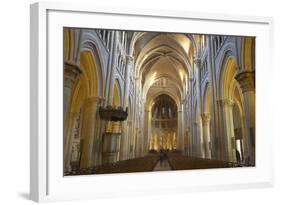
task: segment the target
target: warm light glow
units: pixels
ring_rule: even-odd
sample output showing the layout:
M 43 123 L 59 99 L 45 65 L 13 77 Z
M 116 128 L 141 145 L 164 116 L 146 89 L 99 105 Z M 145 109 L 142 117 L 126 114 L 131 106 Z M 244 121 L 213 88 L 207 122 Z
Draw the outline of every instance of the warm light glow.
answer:
M 186 77 L 186 76 L 183 70 L 179 70 L 179 73 L 181 81 L 183 82 Z
M 158 171 L 159 163 L 162 170 L 178 169 L 182 170 L 191 169 L 225 167 L 255 166 L 256 161 L 255 96 L 255 37 L 212 35 L 211 39 L 206 34 L 193 34 L 150 32 L 116 31 L 99 29 L 67 28 L 64 32 L 63 124 L 63 142 L 64 154 L 63 168 L 65 176 L 74 175 L 113 173 L 141 172 L 149 170 Z M 108 67 L 106 63 L 116 58 L 116 63 Z M 200 61 L 202 65 L 200 72 L 196 70 Z M 86 42 L 94 42 L 90 48 Z M 105 46 L 108 52 L 99 50 Z M 230 50 L 238 54 L 228 55 Z M 118 50 L 114 47 L 109 45 L 118 45 Z M 217 66 L 208 66 L 215 62 Z M 120 38 L 113 37 L 119 34 Z
M 191 45 L 191 41 L 185 36 L 183 35 L 174 35 L 174 37 L 179 43 L 184 50 L 187 54 L 190 52 Z
M 147 83 L 148 81 L 148 87 L 151 87 L 152 85 L 155 81 L 157 73 L 157 71 L 154 71 L 152 75 L 149 77 Z
M 181 44 L 186 53 L 189 53 L 191 43 L 189 43 L 191 42 L 185 39 L 183 39 L 182 41 L 181 39 Z
M 117 107 L 120 106 L 119 97 L 120 99 L 119 95 L 120 97 L 118 86 L 116 81 L 114 82 L 114 86 L 113 101 L 113 107 Z

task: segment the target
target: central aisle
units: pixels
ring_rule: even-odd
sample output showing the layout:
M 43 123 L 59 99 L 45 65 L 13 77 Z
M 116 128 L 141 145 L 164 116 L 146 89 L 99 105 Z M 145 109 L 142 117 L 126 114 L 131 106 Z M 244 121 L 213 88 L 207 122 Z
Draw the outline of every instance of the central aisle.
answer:
M 164 160 L 162 163 L 162 165 L 161 165 L 159 160 L 158 162 L 154 169 L 152 170 L 155 171 L 165 171 L 172 170 L 168 162 L 168 160 Z

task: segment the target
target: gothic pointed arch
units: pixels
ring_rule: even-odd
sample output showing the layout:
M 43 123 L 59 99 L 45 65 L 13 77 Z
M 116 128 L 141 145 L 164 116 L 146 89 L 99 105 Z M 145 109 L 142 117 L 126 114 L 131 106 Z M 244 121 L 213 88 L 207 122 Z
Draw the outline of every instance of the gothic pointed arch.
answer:
M 171 163 L 170 168 L 177 169 L 180 161 L 180 167 L 190 166 L 200 168 L 239 166 L 255 166 L 255 42 L 255 38 L 242 36 L 197 34 L 193 33 L 156 32 L 81 28 L 65 28 L 63 32 L 64 40 L 63 52 L 64 90 L 64 168 L 66 175 L 78 174 L 107 173 L 118 172 L 125 169 L 130 171 L 157 170 L 159 155 L 166 153 Z M 143 164 L 135 167 L 134 162 Z M 193 164 L 186 160 L 195 160 Z
M 241 54 L 242 64 L 243 70 L 252 71 L 256 70 L 255 69 L 255 39 L 251 37 L 246 37 L 242 39 L 241 46 Z

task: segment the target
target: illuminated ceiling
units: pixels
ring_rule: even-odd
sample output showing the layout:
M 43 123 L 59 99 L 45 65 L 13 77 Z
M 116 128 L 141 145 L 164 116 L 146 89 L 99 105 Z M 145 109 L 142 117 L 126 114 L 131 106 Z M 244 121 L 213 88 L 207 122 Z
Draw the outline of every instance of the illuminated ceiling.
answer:
M 134 50 L 133 54 L 135 58 L 135 69 L 136 74 L 139 78 L 144 100 L 147 98 L 147 94 L 157 80 L 165 78 L 172 82 L 180 94 L 179 99 L 182 99 L 187 87 L 188 77 L 192 75 L 193 67 L 193 60 L 196 50 L 196 45 L 200 45 L 201 35 L 192 35 L 168 33 L 146 32 L 135 32 Z

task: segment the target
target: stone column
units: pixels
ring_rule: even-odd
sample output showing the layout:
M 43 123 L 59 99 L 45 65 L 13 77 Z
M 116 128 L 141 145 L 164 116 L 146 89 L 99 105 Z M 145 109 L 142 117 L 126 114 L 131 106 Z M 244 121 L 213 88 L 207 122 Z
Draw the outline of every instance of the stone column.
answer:
M 102 135 L 105 128 L 105 121 L 102 120 L 99 115 L 98 110 L 100 106 L 104 106 L 105 99 L 103 98 L 99 98 L 96 107 L 97 105 L 97 109 L 95 123 L 95 132 L 94 139 L 93 143 L 92 150 L 91 166 L 95 166 L 101 164 L 102 160 Z
M 210 84 L 212 92 L 212 96 L 211 98 L 213 106 L 211 110 L 210 110 L 212 118 L 212 127 L 211 132 L 212 140 L 211 144 L 212 144 L 211 150 L 212 154 L 211 154 L 213 159 L 220 159 L 221 155 L 220 144 L 220 136 L 221 132 L 220 125 L 221 125 L 220 118 L 220 110 L 219 105 L 217 102 L 219 94 L 217 93 L 217 89 L 216 89 L 219 83 L 216 79 L 216 70 L 215 59 L 214 38 L 215 36 L 211 35 L 207 35 L 206 38 L 206 44 L 208 51 L 207 60 L 207 64 L 210 82 Z
M 197 105 L 199 108 L 199 112 L 201 112 L 201 107 L 202 109 L 201 103 L 202 105 L 201 101 L 201 97 L 200 82 L 200 73 L 199 69 L 200 71 L 201 62 L 201 58 L 199 58 L 195 57 L 194 60 L 194 69 L 196 81 L 196 91 L 197 97 L 196 95 L 197 101 Z M 200 113 L 196 113 L 199 114 L 200 117 Z
M 67 62 L 65 62 L 64 65 L 64 79 L 63 102 L 63 111 L 64 123 L 66 119 L 66 113 L 67 113 L 69 109 L 70 101 L 73 85 L 75 81 L 81 72 L 81 71 L 77 65 Z
M 123 103 L 123 107 L 124 109 L 130 105 L 128 105 L 129 99 L 130 81 L 130 75 L 134 60 L 133 56 L 126 55 L 126 65 L 125 84 L 125 90 Z M 124 160 L 128 158 L 128 128 L 127 130 L 128 124 L 128 120 L 122 123 L 122 127 L 121 146 L 121 152 L 120 156 L 122 160 Z
M 140 132 L 138 127 L 135 128 L 135 129 L 134 148 L 134 158 L 135 158 L 139 157 L 140 145 L 139 147 L 140 141 L 140 136 L 139 134 Z
M 127 55 L 126 58 L 126 68 L 125 81 L 126 79 L 125 86 L 124 103 L 124 107 L 127 107 L 128 105 L 129 96 L 130 84 L 130 78 L 131 70 L 133 69 L 134 63 L 134 57 L 129 55 Z
M 127 153 L 126 155 L 127 149 L 128 135 L 128 131 L 127 126 L 128 128 L 128 122 L 126 121 L 122 122 L 120 122 L 121 124 L 121 134 L 120 151 L 120 160 L 126 160 L 127 158 Z
M 144 152 L 145 141 L 144 134 L 144 110 L 142 109 L 140 109 L 140 120 L 139 122 L 140 126 L 139 133 L 140 143 L 140 147 L 139 156 L 142 157 Z M 141 106 L 139 107 L 143 108 L 144 106 L 142 100 L 141 102 Z
M 131 158 L 131 145 L 133 140 L 132 127 L 132 122 L 131 120 L 127 120 L 127 128 L 128 132 L 127 130 L 128 135 L 127 148 L 126 152 L 127 158 L 127 159 Z
M 64 171 L 71 171 L 70 163 L 71 159 L 72 145 L 73 137 L 73 133 L 75 125 L 76 120 L 79 115 L 79 113 L 77 112 L 72 112 L 68 114 L 68 127 L 67 127 L 65 136 L 67 136 L 66 141 L 65 139 L 64 150 Z
M 72 130 L 74 115 L 76 114 L 70 113 L 70 111 L 71 97 L 72 92 L 74 83 L 75 81 L 81 73 L 81 71 L 77 65 L 68 62 L 64 62 L 64 78 L 63 99 L 63 108 L 64 138 L 64 170 L 66 171 L 68 166 L 69 169 L 69 150 L 71 150 L 71 142 L 70 144 L 72 134 L 71 130 Z
M 186 128 L 185 133 L 186 137 L 185 135 L 185 147 L 186 145 L 185 155 L 190 156 L 191 156 L 190 148 L 191 140 L 190 133 L 190 129 L 188 128 Z
M 100 98 L 98 97 L 90 97 L 84 101 L 82 112 L 83 112 L 83 123 L 81 131 L 81 138 L 83 141 L 81 153 L 81 158 L 80 167 L 82 168 L 86 168 L 90 166 L 91 164 L 92 158 L 94 158 L 92 155 L 93 151 L 92 151 L 94 144 L 95 139 L 96 119 L 98 113 L 97 112 L 98 106 L 100 102 Z
M 108 98 L 107 104 L 112 104 L 114 91 L 114 80 L 117 63 L 117 56 L 116 58 L 117 52 L 117 45 L 118 31 L 115 31 L 113 36 L 113 48 L 111 52 L 111 55 L 112 57 L 110 61 L 110 68 L 109 66 L 108 75 L 111 77 L 108 80 L 109 85 L 108 87 L 109 89 L 107 93 L 108 94 Z
M 200 58 L 196 56 L 194 58 L 194 69 L 196 81 L 196 93 L 197 105 L 198 109 L 197 116 L 194 117 L 196 118 L 201 118 L 200 115 L 201 117 L 202 104 L 201 100 L 200 79 L 200 72 L 201 62 L 201 58 Z M 199 155 L 200 157 L 204 157 L 205 154 L 204 154 L 202 134 L 202 122 L 203 121 L 199 120 L 197 126 L 197 133 L 200 145 Z M 195 109 L 197 109 L 196 107 Z
M 146 155 L 148 153 L 149 147 L 149 140 L 151 136 L 151 111 L 149 110 L 145 110 L 144 113 L 144 133 L 143 131 L 144 142 L 143 155 Z
M 140 98 L 141 96 L 139 95 L 140 91 L 140 78 L 138 77 L 136 77 L 134 78 L 135 82 L 135 102 L 134 106 L 135 106 L 134 120 L 135 125 L 134 130 L 134 158 L 139 157 L 140 155 L 141 144 L 140 133 L 141 126 L 140 119 L 140 114 L 141 116 L 140 109 Z
M 127 140 L 128 135 L 127 130 L 127 121 L 122 121 L 124 122 L 120 122 L 120 129 L 121 127 L 120 132 L 121 136 L 120 137 L 120 147 L 119 160 L 125 160 L 126 158 L 126 146 L 128 139 Z
M 178 110 L 178 123 L 177 121 L 178 125 L 177 141 L 177 149 L 182 151 L 183 153 L 184 151 L 184 144 L 183 129 L 183 124 L 182 126 L 183 121 L 182 110 Z
M 193 106 L 192 102 L 193 98 L 193 78 L 191 77 L 189 77 L 189 96 L 188 100 L 189 104 L 189 129 L 190 127 L 189 134 L 189 156 L 193 156 L 194 154 L 193 148 L 194 146 L 193 147 L 194 142 L 193 127 L 193 110 L 192 111 Z
M 243 113 L 242 117 L 241 115 L 241 120 L 242 136 L 242 148 L 241 146 L 242 150 L 242 159 L 241 159 L 244 163 L 245 161 L 245 156 L 249 156 L 248 148 L 248 144 L 246 134 L 246 126 L 245 117 L 245 113 Z
M 234 101 L 230 100 L 228 105 L 229 107 L 228 112 L 229 110 L 229 118 L 228 120 L 229 124 L 228 128 L 229 126 L 229 130 L 228 133 L 229 131 L 230 143 L 230 160 L 231 162 L 235 162 L 237 161 L 236 158 L 235 145 L 236 147 L 235 142 L 235 137 L 234 128 L 233 115 L 233 111 Z
M 205 158 L 209 158 L 209 159 L 211 158 L 210 141 L 210 113 L 205 113 L 201 114 L 202 119 L 203 131 L 204 148 L 205 150 Z
M 234 152 L 234 141 L 233 143 L 234 137 L 233 118 L 232 114 L 232 110 L 234 103 L 234 102 L 228 99 L 222 99 L 218 101 L 220 106 L 221 120 L 221 128 L 222 130 L 219 143 L 219 146 L 221 150 L 221 155 L 220 159 L 226 161 L 230 162 L 234 162 L 235 157 Z
M 197 123 L 197 130 L 198 146 L 198 157 L 203 158 L 205 157 L 204 140 L 203 137 L 202 119 L 200 119 L 199 119 L 199 121 Z M 199 117 L 201 118 L 201 116 Z
M 103 134 L 102 147 L 102 162 L 103 164 L 108 163 L 112 163 L 120 160 L 120 155 L 121 129 L 121 122 L 111 122 L 111 128 L 107 129 L 107 131 Z
M 248 150 L 245 150 L 245 157 L 248 158 L 249 165 L 255 165 L 255 73 L 254 71 L 250 71 L 244 70 L 246 71 L 239 72 L 235 77 L 236 79 L 239 83 L 242 90 L 243 96 L 243 104 L 245 112 L 245 125 L 246 129 L 245 130 L 247 146 Z
M 193 152 L 192 156 L 201 157 L 201 141 L 199 133 L 199 122 L 196 121 L 192 124 L 194 124 L 193 133 L 193 147 L 192 145 Z
M 187 138 L 186 130 L 188 126 L 187 124 L 188 122 L 187 113 L 188 115 L 188 110 L 185 108 L 187 108 L 186 103 L 187 105 L 187 96 L 185 96 L 185 98 L 182 102 L 183 105 L 182 106 L 183 111 L 182 114 L 182 129 L 183 135 L 182 133 L 183 137 L 183 155 L 186 155 L 187 151 L 187 144 L 186 142 L 188 141 Z
M 106 74 L 105 91 L 104 95 L 106 99 L 105 105 L 108 105 L 112 103 L 112 101 L 109 101 L 109 97 L 111 86 L 112 71 L 114 67 L 113 67 L 115 63 L 114 59 L 115 53 L 114 55 L 116 44 L 116 31 L 110 31 L 110 46 L 109 44 L 110 50 L 109 56 L 110 56 L 108 63 L 108 65 L 106 69 Z

